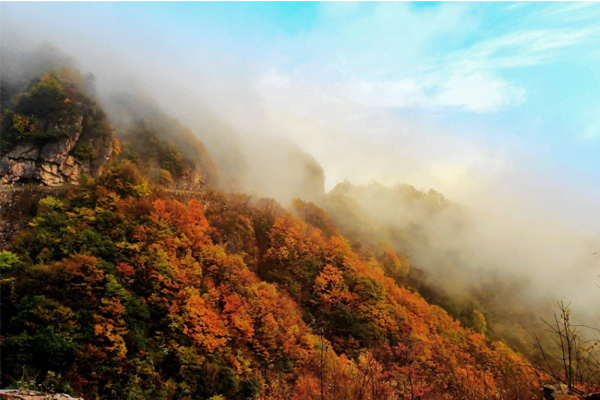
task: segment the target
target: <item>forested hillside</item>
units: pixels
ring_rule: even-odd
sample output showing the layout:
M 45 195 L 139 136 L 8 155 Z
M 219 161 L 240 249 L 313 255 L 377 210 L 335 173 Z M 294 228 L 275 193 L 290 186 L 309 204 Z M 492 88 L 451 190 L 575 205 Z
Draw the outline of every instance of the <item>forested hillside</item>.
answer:
M 267 199 L 254 204 L 242 195 L 230 197 L 217 193 L 207 193 L 185 204 L 153 192 L 130 163 L 115 163 L 110 171 L 61 200 L 50 197 L 41 200 L 32 228 L 3 256 L 3 374 L 6 381 L 26 369 L 40 372 L 43 380 L 50 370 L 78 393 L 92 398 L 117 393 L 143 393 L 145 397 L 251 398 L 259 393 L 276 398 L 318 398 L 323 390 L 327 398 L 348 398 L 364 391 L 364 398 L 422 397 L 425 393 L 451 399 L 458 395 L 479 398 L 487 392 L 504 397 L 513 392 L 529 393 L 533 376 L 523 359 L 499 342 L 492 343 L 477 331 L 463 328 L 438 307 L 429 305 L 417 294 L 399 285 L 390 276 L 402 275 L 401 263 L 394 253 L 383 254 L 380 258 L 363 259 L 351 250 L 346 240 L 331 226 L 325 231 L 306 223 Z
M 110 148 L 112 157 L 97 175 L 84 175 L 64 193 L 31 199 L 29 228 L 0 253 L 2 322 L 2 386 L 18 386 L 23 379 L 33 377 L 42 389 L 68 392 L 89 399 L 113 398 L 146 399 L 433 399 L 539 399 L 541 385 L 550 381 L 512 346 L 523 341 L 486 322 L 486 314 L 498 319 L 507 318 L 497 304 L 486 304 L 489 295 L 464 307 L 449 294 L 441 294 L 411 269 L 411 249 L 426 241 L 415 224 L 399 230 L 384 226 L 361 209 L 359 189 L 341 185 L 321 200 L 326 211 L 313 203 L 297 198 L 289 210 L 271 199 L 223 190 L 215 163 L 195 132 L 159 112 L 141 112 L 133 99 L 122 99 L 121 109 L 128 117 L 114 116 L 115 126 L 110 125 L 101 107 L 91 102 L 84 111 L 91 137 L 117 135 Z M 62 138 L 61 131 L 40 127 L 72 118 L 74 97 L 62 93 L 70 87 L 64 76 L 50 73 L 41 76 L 3 112 L 2 134 L 10 148 L 24 141 L 53 141 Z M 403 201 L 418 203 L 422 213 L 417 218 L 437 219 L 441 209 L 456 207 L 434 191 L 427 194 L 402 186 Z M 43 105 L 39 93 L 51 93 L 63 108 L 30 119 L 29 114 Z M 80 160 L 88 148 L 82 144 L 71 149 Z M 83 97 L 76 104 L 88 104 Z
M 534 309 L 526 294 L 532 291 L 531 283 L 501 270 L 483 265 L 469 258 L 467 252 L 468 248 L 463 242 L 473 240 L 473 219 L 466 208 L 449 200 L 434 190 L 423 192 L 403 183 L 392 188 L 375 183 L 367 186 L 353 185 L 344 181 L 328 193 L 322 204 L 346 238 L 351 242 L 354 250 L 367 255 L 374 251 L 382 252 L 391 250 L 404 256 L 404 264 L 410 261 L 411 267 L 403 280 L 416 289 L 428 302 L 441 306 L 464 326 L 474 328 L 484 315 L 486 322 L 485 333 L 489 336 L 506 342 L 528 356 L 532 356 L 531 333 L 541 328 L 537 314 L 545 308 Z M 539 307 L 542 302 L 536 301 L 534 305 Z

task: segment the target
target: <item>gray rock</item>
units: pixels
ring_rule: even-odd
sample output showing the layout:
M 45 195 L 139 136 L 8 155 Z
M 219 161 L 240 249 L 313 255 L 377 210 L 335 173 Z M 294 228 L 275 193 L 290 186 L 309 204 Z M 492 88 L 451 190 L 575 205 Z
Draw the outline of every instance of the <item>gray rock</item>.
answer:
M 88 168 L 86 168 L 86 173 L 91 176 L 97 176 L 101 174 L 103 170 L 104 165 L 109 161 L 112 154 L 112 137 L 102 137 L 98 138 L 95 138 L 90 141 L 93 147 L 96 158 L 95 158 L 89 162 Z
M 68 394 L 62 393 L 48 393 L 28 390 L 12 389 L 0 389 L 0 399 L 30 400 L 47 400 L 51 399 L 58 400 L 84 400 L 81 398 L 74 398 Z
M 60 176 L 54 174 L 50 172 L 45 169 L 36 169 L 35 174 L 34 172 L 34 177 L 42 183 L 48 186 L 55 186 L 64 183 L 64 179 Z
M 8 180 L 21 179 L 31 179 L 33 175 L 35 168 L 35 161 L 31 160 L 18 159 L 20 160 L 8 159 L 8 166 L 7 171 L 4 176 L 10 179 Z
M 47 144 L 41 147 L 33 143 L 26 143 L 19 145 L 3 157 L 0 163 L 0 185 L 10 185 L 23 180 L 33 179 L 44 185 L 51 186 L 60 185 L 67 182 L 77 184 L 82 173 L 86 173 L 91 176 L 97 176 L 102 173 L 103 167 L 110 159 L 112 152 L 112 137 L 94 138 L 90 140 L 97 158 L 83 162 L 79 161 L 71 154 L 80 139 L 83 127 L 83 117 L 79 117 L 77 122 L 66 128 L 71 130 L 70 137 Z
M 9 161 L 8 157 L 5 157 L 0 160 L 0 176 L 2 176 L 8 172 L 9 170 Z
M 76 145 L 83 127 L 82 123 L 83 117 L 81 116 L 73 127 L 71 136 L 67 138 L 54 142 L 46 144 L 42 149 L 39 158 L 45 161 L 57 164 L 61 164 L 66 160 L 69 155 L 69 153 Z
M 22 166 L 22 173 L 21 178 L 24 179 L 30 179 L 33 177 L 36 165 L 34 160 L 25 160 L 21 162 Z
M 36 160 L 39 154 L 40 150 L 35 144 L 31 143 L 27 143 L 18 146 L 11 151 L 6 155 L 9 158 L 16 159 L 23 158 L 32 160 Z
M 564 395 L 569 394 L 568 386 L 562 383 L 558 383 L 553 385 L 551 384 L 544 385 L 542 389 L 544 399 L 549 400 L 554 400 Z

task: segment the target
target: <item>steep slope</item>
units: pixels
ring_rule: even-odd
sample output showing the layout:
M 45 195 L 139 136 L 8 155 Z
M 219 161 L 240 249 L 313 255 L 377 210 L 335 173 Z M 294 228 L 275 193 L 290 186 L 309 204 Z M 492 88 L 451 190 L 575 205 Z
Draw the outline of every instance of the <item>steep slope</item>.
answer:
M 293 142 L 268 135 L 241 133 L 228 126 L 225 122 L 210 113 L 209 107 L 197 106 L 192 114 L 184 116 L 190 125 L 186 126 L 175 119 L 159 106 L 157 102 L 141 88 L 135 94 L 125 93 L 116 93 L 106 97 L 106 108 L 116 132 L 116 136 L 125 144 L 130 139 L 136 139 L 136 132 L 154 135 L 159 140 L 174 144 L 186 159 L 201 167 L 206 182 L 213 186 L 230 193 L 251 193 L 256 196 L 273 198 L 287 206 L 297 197 L 316 201 L 324 196 L 324 185 L 325 177 L 322 168 L 316 160 Z M 162 168 L 155 162 L 154 175 L 158 176 Z M 137 143 L 133 148 L 144 147 Z
M 304 204 L 304 217 L 324 230 L 309 225 L 266 198 L 253 204 L 249 198 L 208 191 L 185 204 L 148 190 L 148 184 L 131 163 L 118 163 L 96 180 L 72 191 L 63 201 L 48 196 L 41 201 L 31 230 L 23 235 L 8 252 L 2 252 L 2 380 L 5 385 L 25 370 L 40 373 L 40 379 L 60 375 L 62 386 L 90 399 L 116 394 L 152 398 L 252 398 L 303 399 L 482 398 L 490 394 L 497 398 L 534 398 L 534 380 L 524 360 L 499 342 L 492 342 L 472 329 L 465 329 L 445 313 L 387 276 L 399 265 L 394 253 L 381 261 L 356 254 L 322 211 Z
M 138 97 L 121 95 L 110 102 L 111 123 L 94 99 L 93 79 L 70 68 L 59 68 L 39 76 L 25 86 L 9 85 L 15 96 L 2 96 L 2 184 L 33 182 L 45 184 L 80 183 L 55 196 L 21 193 L 16 207 L 2 209 L 2 218 L 24 221 L 24 214 L 33 212 L 31 225 L 1 254 L 2 386 L 13 384 L 23 376 L 36 376 L 41 384 L 92 399 L 116 396 L 153 399 L 370 399 L 425 399 L 538 398 L 537 378 L 525 360 L 489 333 L 485 316 L 474 307 L 466 315 L 449 313 L 425 300 L 414 288 L 418 282 L 406 256 L 429 239 L 415 221 L 393 230 L 364 210 L 362 197 L 391 199 L 392 205 L 378 204 L 378 211 L 402 208 L 411 217 L 434 224 L 447 217 L 442 210 L 457 209 L 435 191 L 426 195 L 403 185 L 399 202 L 381 186 L 363 192 L 344 183 L 326 196 L 323 171 L 316 160 L 291 143 L 264 137 L 245 147 L 245 160 L 253 165 L 244 177 L 234 175 L 245 167 L 234 162 L 223 185 L 210 153 L 190 129 Z M 295 200 L 292 213 L 273 200 L 234 193 L 236 187 L 279 196 L 286 203 L 300 194 L 323 205 L 333 217 L 312 203 Z M 450 219 L 460 230 L 461 218 Z M 217 156 L 223 166 L 227 157 Z
M 426 193 L 408 185 L 388 187 L 375 183 L 365 186 L 353 185 L 346 182 L 337 185 L 320 204 L 326 209 L 357 252 L 366 254 L 370 251 L 380 254 L 388 247 L 410 259 L 411 269 L 407 282 L 431 303 L 441 306 L 464 326 L 474 328 L 483 315 L 486 321 L 486 335 L 505 342 L 512 348 L 516 347 L 525 354 L 532 356 L 531 336 L 533 332 L 543 330 L 538 317 L 549 310 L 543 299 L 527 297 L 533 292 L 532 283 L 516 276 L 492 263 L 478 261 L 473 251 L 485 252 L 476 246 L 476 222 L 467 208 L 452 202 L 439 193 L 432 190 Z M 497 260 L 506 263 L 510 260 Z
M 123 157 L 137 164 L 152 181 L 173 189 L 196 190 L 201 189 L 203 185 L 219 186 L 220 178 L 215 164 L 204 144 L 192 132 L 190 128 L 182 124 L 177 120 L 167 115 L 150 100 L 121 93 L 111 96 L 107 109 L 115 129 L 117 138 L 122 142 Z
M 81 175 L 98 176 L 112 155 L 112 130 L 103 111 L 84 89 L 85 78 L 75 69 L 63 68 L 42 75 L 31 82 L 26 91 L 15 95 L 2 113 L 0 144 L 2 155 L 0 163 L 0 183 L 4 185 L 31 182 L 39 183 L 49 186 L 79 182 Z

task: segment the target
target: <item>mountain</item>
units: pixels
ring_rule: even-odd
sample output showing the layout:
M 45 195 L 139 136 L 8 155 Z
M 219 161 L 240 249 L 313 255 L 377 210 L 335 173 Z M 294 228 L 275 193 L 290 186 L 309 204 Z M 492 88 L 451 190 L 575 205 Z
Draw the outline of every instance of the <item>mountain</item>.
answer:
M 531 393 L 532 376 L 523 359 L 500 342 L 492 342 L 476 330 L 463 328 L 439 307 L 429 305 L 422 297 L 388 277 L 398 257 L 392 253 L 382 260 L 364 259 L 350 249 L 348 242 L 335 230 L 321 231 L 265 198 L 255 203 L 243 196 L 230 197 L 218 192 L 202 193 L 185 204 L 172 199 L 164 193 L 149 191 L 143 178 L 131 163 L 123 162 L 63 199 L 41 198 L 33 225 L 2 257 L 3 381 L 24 369 L 62 377 L 67 387 L 89 399 L 116 393 L 137 393 L 146 398 L 206 398 L 219 395 L 228 398 L 252 398 L 259 393 L 276 398 L 316 398 L 322 389 L 328 398 L 347 398 L 367 389 L 376 393 L 363 398 L 389 398 L 421 396 L 480 398 L 487 390 L 509 398 L 514 393 Z
M 123 153 L 122 158 L 132 161 L 153 181 L 169 188 L 184 190 L 198 190 L 203 185 L 208 184 L 215 187 L 220 183 L 216 165 L 202 142 L 191 132 L 190 128 L 165 114 L 160 108 L 148 100 L 123 93 L 112 95 L 109 105 L 111 120 L 116 132 L 116 136 L 120 141 Z
M 112 153 L 112 129 L 108 123 L 104 112 L 100 107 L 84 90 L 85 78 L 76 69 L 62 68 L 44 74 L 30 83 L 26 91 L 14 95 L 2 113 L 2 134 L 0 142 L 2 157 L 0 164 L 0 184 L 9 185 L 30 182 L 51 186 L 67 183 L 78 183 L 83 173 L 94 177 L 101 174 Z
M 350 242 L 353 249 L 367 257 L 372 252 L 379 254 L 391 250 L 404 256 L 411 266 L 409 275 L 402 280 L 415 288 L 427 301 L 441 307 L 464 326 L 473 327 L 480 314 L 486 316 L 486 334 L 529 356 L 533 356 L 535 352 L 531 345 L 531 332 L 544 330 L 537 316 L 544 313 L 550 308 L 540 300 L 527 297 L 533 290 L 532 283 L 500 269 L 496 265 L 477 261 L 470 254 L 473 248 L 483 254 L 484 250 L 476 247 L 476 221 L 466 207 L 453 202 L 434 190 L 420 191 L 409 185 L 401 184 L 394 187 L 386 187 L 377 183 L 361 186 L 343 182 L 330 191 L 319 204 L 331 217 L 332 221 Z
M 539 399 L 541 385 L 548 380 L 516 349 L 508 347 L 505 334 L 487 319 L 498 311 L 483 300 L 457 313 L 416 271 L 413 262 L 422 263 L 414 251 L 435 240 L 424 221 L 433 226 L 444 221 L 458 231 L 468 224 L 459 207 L 435 191 L 424 193 L 406 185 L 391 189 L 376 185 L 365 189 L 344 183 L 326 195 L 322 170 L 313 158 L 291 146 L 284 157 L 301 170 L 289 179 L 299 187 L 290 193 L 303 193 L 320 205 L 297 198 L 288 210 L 272 199 L 236 192 L 221 182 L 218 164 L 199 138 L 202 132 L 194 132 L 150 103 L 134 96 L 119 95 L 108 117 L 94 98 L 91 84 L 73 68 L 40 74 L 20 93 L 15 93 L 2 117 L 3 184 L 31 182 L 46 184 L 78 183 L 55 193 L 24 192 L 17 204 L 23 208 L 2 207 L 3 217 L 17 215 L 32 222 L 0 252 L 1 284 L 1 384 L 17 386 L 24 380 L 35 380 L 41 387 L 93 399 L 124 397 L 131 399 L 364 399 Z M 392 218 L 389 209 L 408 217 L 403 224 L 384 224 Z M 284 182 L 287 175 L 280 171 L 274 182 Z M 265 192 L 273 188 L 273 182 L 266 182 Z

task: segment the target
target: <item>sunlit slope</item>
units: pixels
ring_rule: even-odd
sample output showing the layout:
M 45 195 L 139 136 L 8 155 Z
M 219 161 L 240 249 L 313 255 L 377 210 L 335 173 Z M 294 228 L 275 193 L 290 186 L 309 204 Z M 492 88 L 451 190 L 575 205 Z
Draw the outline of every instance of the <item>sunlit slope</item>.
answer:
M 462 328 L 459 323 L 389 277 L 396 260 L 359 257 L 333 226 L 325 232 L 304 222 L 268 199 L 252 202 L 248 197 L 208 193 L 183 204 L 150 190 L 145 180 L 131 164 L 116 162 L 106 174 L 72 192 L 66 199 L 41 199 L 33 225 L 8 252 L 2 253 L 2 380 L 8 382 L 24 369 L 39 372 L 41 377 L 60 374 L 63 385 L 88 398 L 134 393 L 147 398 L 207 398 L 218 395 L 228 399 L 253 398 L 260 393 L 268 398 L 332 398 L 346 398 L 364 392 L 364 398 L 482 398 L 486 392 L 501 398 L 530 395 L 533 380 L 523 359 L 499 343 L 493 343 L 474 330 Z

